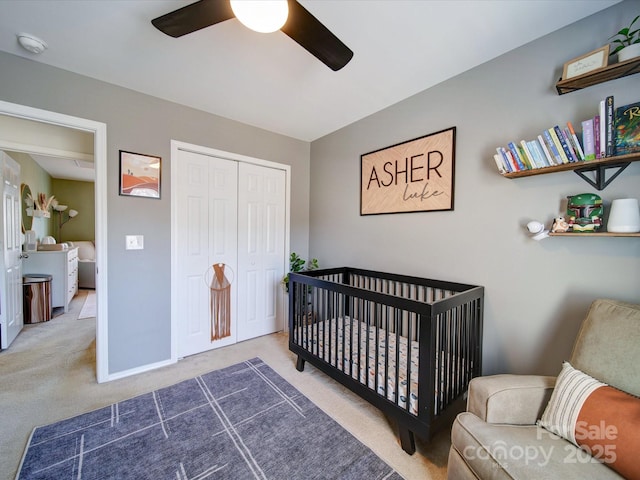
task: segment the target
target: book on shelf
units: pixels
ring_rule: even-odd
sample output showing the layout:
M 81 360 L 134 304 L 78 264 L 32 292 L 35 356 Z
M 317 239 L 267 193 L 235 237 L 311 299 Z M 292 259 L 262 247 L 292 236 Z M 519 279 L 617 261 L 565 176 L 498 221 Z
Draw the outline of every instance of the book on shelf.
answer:
M 600 135 L 600 116 L 596 115 L 593 120 L 594 128 L 593 127 L 594 135 L 594 147 L 595 151 L 596 159 L 601 159 L 600 140 L 601 136 Z
M 518 165 L 516 157 L 513 154 L 509 149 L 505 149 L 505 152 L 509 160 L 509 163 L 514 166 L 513 167 L 514 171 L 519 171 L 520 169 Z
M 542 168 L 550 166 L 550 165 L 539 143 L 537 138 L 536 138 L 529 142 L 528 143 L 529 149 L 533 156 L 537 164 Z
M 507 154 L 507 153 L 503 147 L 498 147 L 496 150 L 500 160 L 503 167 L 506 172 L 510 172 L 514 171 L 514 166 L 512 165 L 512 161 Z
M 509 172 L 504 165 L 503 162 L 501 155 L 497 153 L 493 155 L 494 159 L 495 162 L 498 169 L 499 173 L 504 174 Z
M 542 133 L 550 153 L 553 155 L 554 159 L 556 165 L 561 165 L 563 162 L 559 152 L 550 134 L 549 130 L 542 131 Z
M 600 100 L 599 109 L 599 130 L 598 128 L 599 136 L 599 150 L 597 150 L 599 154 L 598 158 L 606 158 L 606 144 L 607 140 L 606 135 L 606 126 L 607 122 L 606 117 L 606 100 Z
M 569 152 L 569 158 L 571 162 L 581 161 L 577 154 L 568 128 L 560 128 L 561 132 L 564 138 L 564 140 L 567 145 Z
M 556 126 L 549 129 L 550 134 L 558 150 L 561 157 L 563 163 L 570 163 L 569 157 L 567 156 L 568 150 L 564 141 L 563 136 L 558 126 Z
M 606 117 L 605 138 L 605 156 L 608 157 L 612 156 L 616 154 L 615 149 L 615 141 L 614 118 L 614 96 L 608 96 L 605 100 L 605 113 Z
M 522 151 L 523 151 L 528 164 L 529 164 L 531 169 L 541 168 L 540 167 L 540 166 L 533 157 L 532 153 L 529 150 L 527 142 L 525 140 L 521 140 L 520 144 Z
M 567 126 L 571 135 L 572 141 L 573 139 L 574 146 L 578 154 L 580 160 L 583 161 L 586 159 L 581 145 L 571 121 L 567 122 Z
M 640 152 L 640 102 L 635 103 L 616 108 L 615 114 L 615 141 L 616 155 L 622 155 Z
M 542 135 L 538 135 L 537 139 L 549 166 L 553 166 L 556 165 L 555 161 L 553 157 L 553 156 L 549 150 L 545 140 L 543 136 Z
M 513 142 L 508 143 L 509 151 L 510 151 L 514 161 L 515 165 L 516 171 L 526 169 L 517 147 Z
M 516 145 L 520 154 L 521 158 L 525 165 L 525 169 L 534 169 L 538 168 L 537 165 L 530 156 L 530 154 L 523 144 L 524 142 L 522 139 L 519 144 Z
M 582 121 L 582 131 L 584 151 L 584 160 L 587 161 L 594 160 L 596 157 L 595 151 L 594 134 L 594 119 L 592 118 L 587 120 Z

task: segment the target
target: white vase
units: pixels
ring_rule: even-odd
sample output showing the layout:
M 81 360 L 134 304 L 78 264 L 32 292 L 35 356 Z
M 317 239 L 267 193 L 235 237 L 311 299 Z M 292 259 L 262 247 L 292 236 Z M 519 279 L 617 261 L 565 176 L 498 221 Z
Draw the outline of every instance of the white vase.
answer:
M 636 43 L 628 46 L 624 48 L 618 52 L 618 61 L 621 62 L 640 56 L 640 43 Z
M 638 200 L 634 198 L 628 198 L 626 199 L 617 199 L 612 201 L 607 227 L 608 232 L 621 233 L 635 233 L 640 232 L 640 210 Z

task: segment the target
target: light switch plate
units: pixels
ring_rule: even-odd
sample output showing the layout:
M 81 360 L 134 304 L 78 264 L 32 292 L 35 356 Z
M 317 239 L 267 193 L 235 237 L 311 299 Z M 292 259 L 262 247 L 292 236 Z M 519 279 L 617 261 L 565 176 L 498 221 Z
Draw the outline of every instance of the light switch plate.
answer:
M 144 248 L 144 235 L 126 235 L 126 250 L 138 250 Z

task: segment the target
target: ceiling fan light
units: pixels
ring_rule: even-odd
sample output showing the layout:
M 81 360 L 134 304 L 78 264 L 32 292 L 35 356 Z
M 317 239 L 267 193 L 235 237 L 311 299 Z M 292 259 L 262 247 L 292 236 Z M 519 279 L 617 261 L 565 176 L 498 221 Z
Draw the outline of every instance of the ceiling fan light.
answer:
M 279 30 L 286 22 L 288 15 L 288 4 L 287 0 L 230 0 L 231 7 L 237 19 L 247 27 L 257 32 L 264 33 L 270 33 Z

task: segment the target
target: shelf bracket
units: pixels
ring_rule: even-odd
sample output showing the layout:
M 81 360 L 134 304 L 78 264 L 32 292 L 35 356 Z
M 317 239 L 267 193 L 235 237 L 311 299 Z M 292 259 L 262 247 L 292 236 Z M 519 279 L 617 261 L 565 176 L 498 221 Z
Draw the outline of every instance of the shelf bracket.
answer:
M 600 191 L 606 188 L 631 162 L 620 162 L 581 168 L 574 170 L 577 175 L 578 175 L 595 188 Z M 617 168 L 617 171 L 612 174 L 610 178 L 606 179 L 606 170 L 611 169 L 612 168 Z M 595 180 L 586 175 L 587 172 L 595 172 Z

